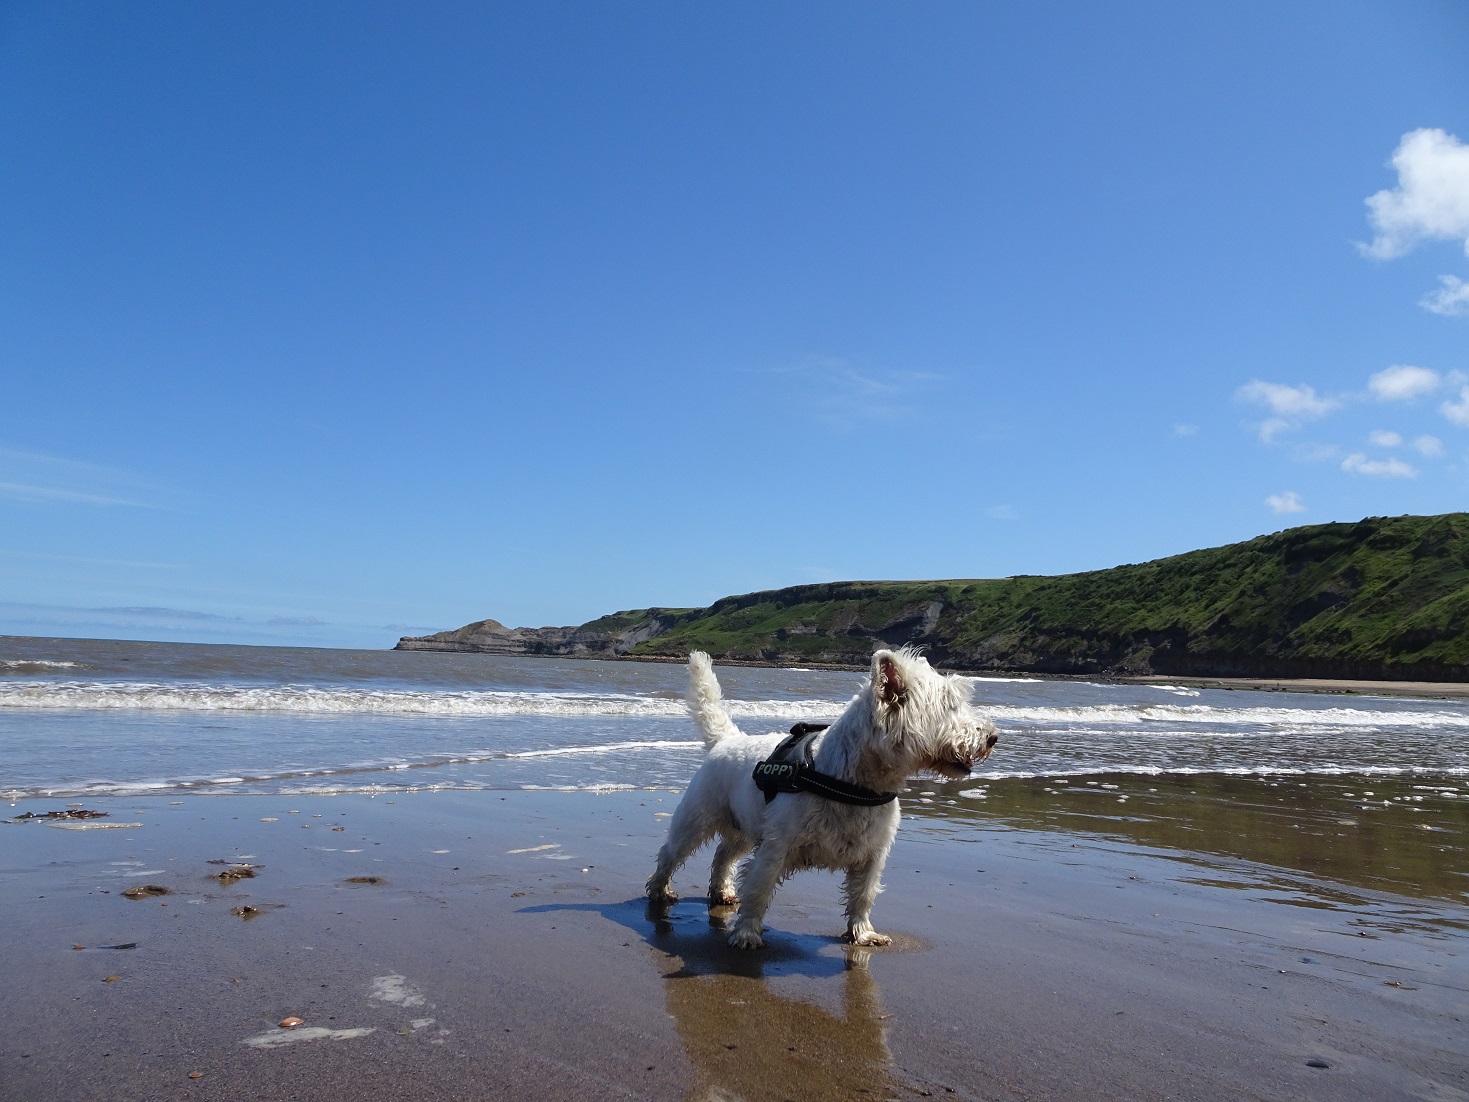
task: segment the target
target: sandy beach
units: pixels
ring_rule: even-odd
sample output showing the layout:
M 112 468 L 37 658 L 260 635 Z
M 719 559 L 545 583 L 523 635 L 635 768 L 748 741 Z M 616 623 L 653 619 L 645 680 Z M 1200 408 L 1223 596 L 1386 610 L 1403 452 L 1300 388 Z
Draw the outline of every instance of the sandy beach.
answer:
M 446 792 L 377 797 L 245 796 L 91 800 L 107 817 L 66 824 L 2 824 L 7 1016 L 0 1047 L 0 1097 L 31 1102 L 82 1098 L 421 1099 L 477 1098 L 820 1099 L 943 1097 L 978 1099 L 1448 1099 L 1469 1096 L 1469 908 L 1465 908 L 1462 815 L 1443 819 L 1446 877 L 1417 891 L 1383 891 L 1279 863 L 1267 864 L 1082 820 L 1118 814 L 1082 808 L 1071 825 L 1008 805 L 963 816 L 931 814 L 916 796 L 894 851 L 876 917 L 896 944 L 871 952 L 842 945 L 836 879 L 805 873 L 779 892 L 764 953 L 734 953 L 698 896 L 704 868 L 691 864 L 675 883 L 686 896 L 666 917 L 649 913 L 639 894 L 676 793 Z M 1183 826 L 1162 802 L 1134 819 Z M 23 800 L 10 813 L 59 809 L 58 801 Z M 245 863 L 256 875 L 221 884 L 219 872 Z M 171 893 L 127 899 L 123 891 L 145 885 Z M 1321 822 L 1295 815 L 1296 826 L 1315 839 Z

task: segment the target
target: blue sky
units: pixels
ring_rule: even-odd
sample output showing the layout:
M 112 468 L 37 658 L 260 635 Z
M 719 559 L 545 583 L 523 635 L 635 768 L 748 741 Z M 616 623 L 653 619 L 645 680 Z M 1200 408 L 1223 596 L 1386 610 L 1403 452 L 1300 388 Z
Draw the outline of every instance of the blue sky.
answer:
M 702 604 L 729 593 L 821 580 L 1059 573 L 1136 562 L 1306 523 L 1469 508 L 1469 9 L 1455 2 L 594 4 L 21 3 L 0 11 L 0 633 L 372 646 L 490 616 L 511 624 L 573 624 L 614 609 Z

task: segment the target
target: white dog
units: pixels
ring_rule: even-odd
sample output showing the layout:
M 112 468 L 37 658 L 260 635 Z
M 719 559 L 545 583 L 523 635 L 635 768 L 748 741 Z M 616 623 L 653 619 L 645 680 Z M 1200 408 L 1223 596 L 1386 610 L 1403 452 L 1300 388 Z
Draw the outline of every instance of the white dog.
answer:
M 671 877 L 692 853 L 717 833 L 721 837 L 712 863 L 710 906 L 741 905 L 729 943 L 745 950 L 762 947 L 762 922 L 776 886 L 794 872 L 811 867 L 845 871 L 844 893 L 848 938 L 857 945 L 884 945 L 892 939 L 874 930 L 869 918 L 884 865 L 901 817 L 895 791 L 910 776 L 923 770 L 962 779 L 987 757 L 998 740 L 993 724 L 970 708 L 971 682 L 935 672 L 925 659 L 907 650 L 875 652 L 870 680 L 829 728 L 798 723 L 789 739 L 779 734 L 747 736 L 731 722 L 708 654 L 691 652 L 688 700 L 709 751 L 676 810 L 646 891 L 651 902 L 665 905 L 678 899 L 669 886 Z M 734 872 L 737 861 L 755 851 L 740 871 L 737 895 Z

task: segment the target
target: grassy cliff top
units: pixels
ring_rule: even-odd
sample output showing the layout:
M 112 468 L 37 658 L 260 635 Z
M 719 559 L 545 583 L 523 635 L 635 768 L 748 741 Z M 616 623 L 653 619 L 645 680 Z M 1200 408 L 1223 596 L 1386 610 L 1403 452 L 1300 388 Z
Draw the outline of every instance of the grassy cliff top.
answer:
M 961 667 L 1068 671 L 1188 672 L 1191 668 L 1302 676 L 1319 667 L 1358 677 L 1365 669 L 1441 676 L 1451 668 L 1469 669 L 1469 513 L 1427 517 L 1408 516 L 1308 526 L 1148 562 L 1061 576 L 917 582 L 844 582 L 801 586 L 725 598 L 705 609 L 679 613 L 670 628 L 632 648 L 631 654 L 672 655 L 696 647 L 730 658 L 862 660 L 875 643 L 922 642 L 940 659 Z
M 491 620 L 407 643 L 419 649 L 453 648 L 592 657 L 677 657 L 699 648 L 719 658 L 767 663 L 864 663 L 877 646 L 920 645 L 948 668 L 1086 674 L 1193 674 L 1207 676 L 1378 678 L 1469 681 L 1469 513 L 1408 516 L 1306 526 L 1148 562 L 1066 575 L 930 581 L 853 581 L 806 585 L 726 597 L 703 609 L 651 608 L 615 612 L 576 628 L 518 629 L 510 634 Z

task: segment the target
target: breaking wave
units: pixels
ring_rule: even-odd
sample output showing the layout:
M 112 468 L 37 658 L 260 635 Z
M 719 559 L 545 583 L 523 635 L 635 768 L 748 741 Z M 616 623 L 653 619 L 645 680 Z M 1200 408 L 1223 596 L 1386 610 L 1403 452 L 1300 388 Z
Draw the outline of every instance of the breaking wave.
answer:
M 1469 729 L 1469 712 L 1441 710 L 1384 710 L 1330 707 L 1318 708 L 1270 708 L 1264 707 L 1220 708 L 1207 705 L 1158 704 L 1154 705 L 1103 705 L 1063 708 L 1015 706 L 986 707 L 981 709 L 1001 726 L 1006 723 L 1057 726 L 1107 725 L 1130 726 L 1160 723 L 1260 728 L 1380 728 L 1384 727 Z
M 454 691 L 306 686 L 256 686 L 138 682 L 69 682 L 16 682 L 0 686 L 0 708 L 197 711 L 483 717 L 508 716 L 580 717 L 615 716 L 650 718 L 684 717 L 690 713 L 681 699 L 659 695 L 552 693 L 475 690 Z M 726 700 L 730 712 L 735 718 L 830 717 L 841 713 L 845 701 Z
M 651 774 L 641 771 L 638 780 L 587 779 L 572 783 L 527 782 L 518 774 L 495 777 L 432 773 L 439 766 L 487 764 L 497 761 L 576 754 L 616 754 L 627 751 L 696 751 L 700 743 L 651 741 L 526 752 L 441 757 L 423 761 L 366 763 L 342 768 L 287 771 L 244 776 L 78 782 L 21 787 L 0 791 L 0 799 L 57 798 L 79 799 L 126 796 L 265 794 L 304 796 L 507 790 L 569 792 L 682 791 L 693 763 L 690 759 L 680 769 L 671 757 L 663 761 L 665 768 Z M 1006 770 L 974 774 L 956 796 L 985 799 L 991 785 L 1012 781 L 1055 781 L 1062 784 L 1087 778 L 1128 777 L 1223 777 L 1302 778 L 1319 777 L 1446 778 L 1430 788 L 1445 796 L 1464 795 L 1450 779 L 1469 778 L 1469 767 L 1366 765 L 1146 766 L 1115 762 L 1100 762 L 1070 767 Z M 911 781 L 912 788 L 937 783 L 932 778 Z M 1101 791 L 1077 786 L 1071 791 Z
M 684 701 L 669 693 L 634 694 L 473 690 L 430 690 L 298 685 L 271 686 L 107 681 L 16 681 L 0 684 L 0 708 L 36 709 L 131 710 L 475 717 L 505 716 L 679 718 L 689 715 Z M 1256 707 L 1231 708 L 1173 703 L 1066 706 L 979 705 L 1000 726 L 1062 727 L 1071 729 L 1170 726 L 1260 729 L 1469 729 L 1469 711 L 1428 708 Z M 735 719 L 798 719 L 835 717 L 846 707 L 842 700 L 725 700 Z
M 1377 776 L 1469 776 L 1469 767 L 1367 765 L 1347 766 L 1332 764 L 1313 766 L 1272 765 L 1191 767 L 1151 766 L 1106 763 L 1067 769 L 998 771 L 975 775 L 974 781 L 985 783 L 1002 780 L 1023 779 L 1071 778 L 1110 775 L 1159 777 L 1164 776 Z
M 416 786 L 410 778 L 414 772 L 444 767 L 482 765 L 571 756 L 599 755 L 616 756 L 647 751 L 659 755 L 702 749 L 702 742 L 693 740 L 632 740 L 620 742 L 554 747 L 515 751 L 487 751 L 458 754 L 427 755 L 419 759 L 383 759 L 358 762 L 345 766 L 244 773 L 237 775 L 195 775 L 160 779 L 83 781 L 0 791 L 2 799 L 143 795 L 171 791 L 204 794 L 274 791 L 297 795 L 334 793 L 444 789 L 539 788 L 510 779 L 498 784 L 464 778 L 448 783 L 430 781 Z M 649 786 L 605 782 L 571 787 L 598 790 L 617 788 L 645 788 Z M 385 773 L 410 775 L 401 783 L 373 782 L 368 775 Z

